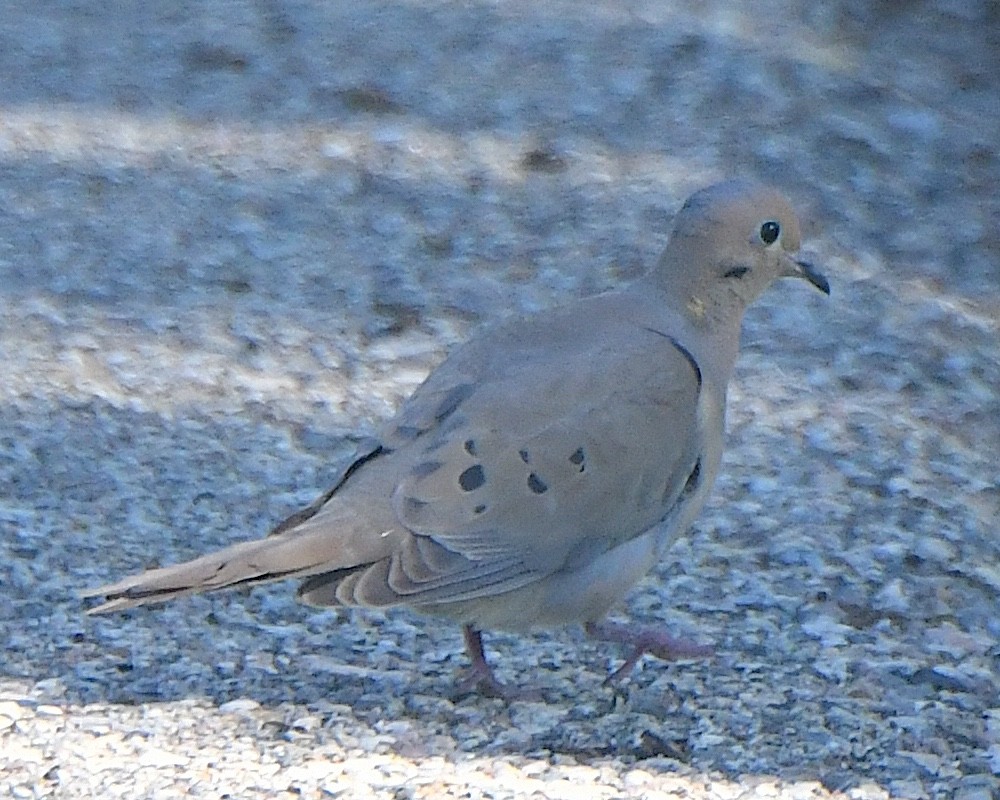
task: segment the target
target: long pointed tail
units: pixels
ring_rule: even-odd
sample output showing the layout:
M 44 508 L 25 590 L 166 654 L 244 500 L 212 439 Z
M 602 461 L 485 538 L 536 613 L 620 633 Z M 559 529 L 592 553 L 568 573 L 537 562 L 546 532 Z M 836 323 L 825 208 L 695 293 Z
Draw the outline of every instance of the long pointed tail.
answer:
M 240 543 L 186 562 L 133 575 L 116 582 L 82 591 L 81 597 L 105 597 L 104 602 L 88 610 L 89 615 L 163 602 L 181 596 L 297 577 L 304 577 L 348 566 L 334 562 L 329 533 L 322 537 L 318 531 L 316 535 L 277 536 L 261 540 Z

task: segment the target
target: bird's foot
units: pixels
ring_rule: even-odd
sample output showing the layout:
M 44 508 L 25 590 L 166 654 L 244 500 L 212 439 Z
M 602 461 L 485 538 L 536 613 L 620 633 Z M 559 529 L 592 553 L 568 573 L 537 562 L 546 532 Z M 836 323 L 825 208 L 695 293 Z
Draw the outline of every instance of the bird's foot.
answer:
M 586 623 L 585 628 L 587 634 L 593 638 L 632 646 L 632 651 L 623 664 L 606 678 L 605 685 L 616 683 L 627 677 L 644 654 L 649 654 L 661 659 L 669 661 L 704 658 L 713 655 L 714 649 L 710 646 L 672 637 L 660 628 L 640 628 L 610 621 Z
M 458 697 L 470 694 L 478 694 L 486 697 L 504 700 L 508 702 L 516 700 L 525 699 L 523 690 L 510 686 L 497 679 L 487 662 L 480 664 L 473 664 L 466 670 L 456 684 L 456 693 Z
M 462 695 L 477 692 L 483 696 L 500 699 L 508 702 L 517 701 L 542 701 L 541 691 L 510 686 L 498 680 L 485 657 L 482 641 L 481 632 L 469 626 L 464 626 L 463 633 L 467 651 L 471 662 L 467 671 L 457 684 L 458 694 Z

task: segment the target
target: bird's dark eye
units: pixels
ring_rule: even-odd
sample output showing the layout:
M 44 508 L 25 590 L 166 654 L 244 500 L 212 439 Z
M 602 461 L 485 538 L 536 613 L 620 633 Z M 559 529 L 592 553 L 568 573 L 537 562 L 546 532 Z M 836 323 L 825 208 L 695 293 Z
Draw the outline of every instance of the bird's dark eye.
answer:
M 762 242 L 766 245 L 771 245 L 777 240 L 780 234 L 780 227 L 777 221 L 766 221 L 761 226 L 759 234 Z

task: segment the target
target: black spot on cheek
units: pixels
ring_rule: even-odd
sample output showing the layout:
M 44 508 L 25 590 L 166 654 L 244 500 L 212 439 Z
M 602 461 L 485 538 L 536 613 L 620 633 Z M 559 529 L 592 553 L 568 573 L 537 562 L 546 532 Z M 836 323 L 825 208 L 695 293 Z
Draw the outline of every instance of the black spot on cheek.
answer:
M 574 451 L 569 458 L 570 463 L 578 467 L 580 473 L 582 473 L 585 469 L 585 454 L 582 447 Z
M 479 515 L 486 511 L 487 506 L 483 504 L 480 504 L 475 506 L 473 510 L 475 514 Z
M 467 439 L 464 443 L 464 448 L 467 453 L 471 456 L 475 457 L 477 454 L 477 445 L 474 439 Z
M 533 472 L 528 475 L 527 483 L 530 490 L 534 493 L 540 495 L 545 493 L 548 489 L 547 484 L 535 473 Z
M 459 475 L 458 482 L 463 491 L 469 492 L 474 491 L 484 485 L 486 480 L 484 471 L 481 465 L 477 464 L 466 469 Z
M 519 455 L 521 459 L 525 464 L 529 464 L 531 459 L 530 458 L 530 452 L 526 449 L 519 450 Z

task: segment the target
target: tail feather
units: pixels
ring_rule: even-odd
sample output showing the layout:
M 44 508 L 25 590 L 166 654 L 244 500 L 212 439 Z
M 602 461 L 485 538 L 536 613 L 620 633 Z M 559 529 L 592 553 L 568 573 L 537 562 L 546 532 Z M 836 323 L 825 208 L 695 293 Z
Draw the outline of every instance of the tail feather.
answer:
M 163 602 L 177 597 L 298 577 L 305 577 L 364 564 L 381 554 L 370 552 L 362 554 L 343 547 L 328 530 L 317 530 L 306 533 L 298 532 L 294 535 L 283 535 L 237 544 L 186 562 L 133 575 L 116 582 L 82 591 L 81 597 L 103 597 L 105 601 L 87 611 L 90 615 Z

